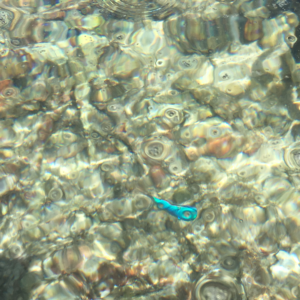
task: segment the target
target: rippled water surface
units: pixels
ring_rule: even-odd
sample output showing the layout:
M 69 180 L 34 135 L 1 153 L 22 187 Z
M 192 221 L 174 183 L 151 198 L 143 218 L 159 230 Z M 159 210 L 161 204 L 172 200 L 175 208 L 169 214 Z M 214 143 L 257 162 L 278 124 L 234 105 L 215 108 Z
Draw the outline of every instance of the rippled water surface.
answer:
M 296 300 L 300 298 L 300 53 L 300 3 L 295 0 L 223 0 L 0 0 L 0 300 L 257 300 Z

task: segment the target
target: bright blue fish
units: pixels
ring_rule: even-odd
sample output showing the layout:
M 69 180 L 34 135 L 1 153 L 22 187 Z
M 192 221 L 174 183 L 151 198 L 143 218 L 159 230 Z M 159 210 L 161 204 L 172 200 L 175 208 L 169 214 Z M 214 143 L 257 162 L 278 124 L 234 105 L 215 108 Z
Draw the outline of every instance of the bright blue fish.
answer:
M 172 215 L 178 218 L 179 220 L 190 221 L 194 220 L 197 216 L 197 210 L 195 207 L 185 206 L 179 206 L 170 204 L 168 201 L 162 200 L 155 197 L 153 197 L 153 198 L 157 205 L 159 209 L 161 209 L 165 210 Z

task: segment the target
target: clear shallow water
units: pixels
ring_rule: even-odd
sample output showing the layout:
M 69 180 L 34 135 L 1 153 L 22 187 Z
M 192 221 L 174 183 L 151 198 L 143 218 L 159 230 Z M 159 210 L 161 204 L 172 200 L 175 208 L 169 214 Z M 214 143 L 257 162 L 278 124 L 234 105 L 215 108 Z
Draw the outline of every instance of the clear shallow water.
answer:
M 197 300 L 299 299 L 299 172 L 300 168 L 299 115 L 299 4 L 294 1 L 38 1 L 0 1 L 1 48 L 0 53 L 0 155 L 1 165 L 0 188 L 1 205 L 0 232 L 0 299 L 193 299 Z

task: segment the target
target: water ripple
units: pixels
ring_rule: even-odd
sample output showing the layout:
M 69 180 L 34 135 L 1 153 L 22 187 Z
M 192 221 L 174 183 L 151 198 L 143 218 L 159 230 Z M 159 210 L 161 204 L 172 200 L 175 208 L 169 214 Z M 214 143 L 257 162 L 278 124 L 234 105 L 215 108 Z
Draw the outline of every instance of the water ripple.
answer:
M 168 16 L 174 12 L 175 1 L 159 0 L 154 1 L 136 0 L 97 0 L 101 7 L 110 12 L 121 18 L 133 18 L 135 19 L 145 17 L 147 16 L 162 19 Z

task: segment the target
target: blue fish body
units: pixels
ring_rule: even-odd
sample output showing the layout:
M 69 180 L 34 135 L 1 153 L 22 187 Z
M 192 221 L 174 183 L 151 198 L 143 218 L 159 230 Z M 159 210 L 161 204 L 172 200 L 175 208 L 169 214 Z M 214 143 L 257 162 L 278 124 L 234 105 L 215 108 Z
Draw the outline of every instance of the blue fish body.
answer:
M 197 210 L 195 207 L 185 206 L 179 206 L 170 204 L 168 201 L 159 199 L 155 197 L 153 197 L 153 198 L 159 209 L 161 209 L 165 210 L 172 215 L 178 218 L 179 220 L 190 221 L 194 220 L 197 216 Z

